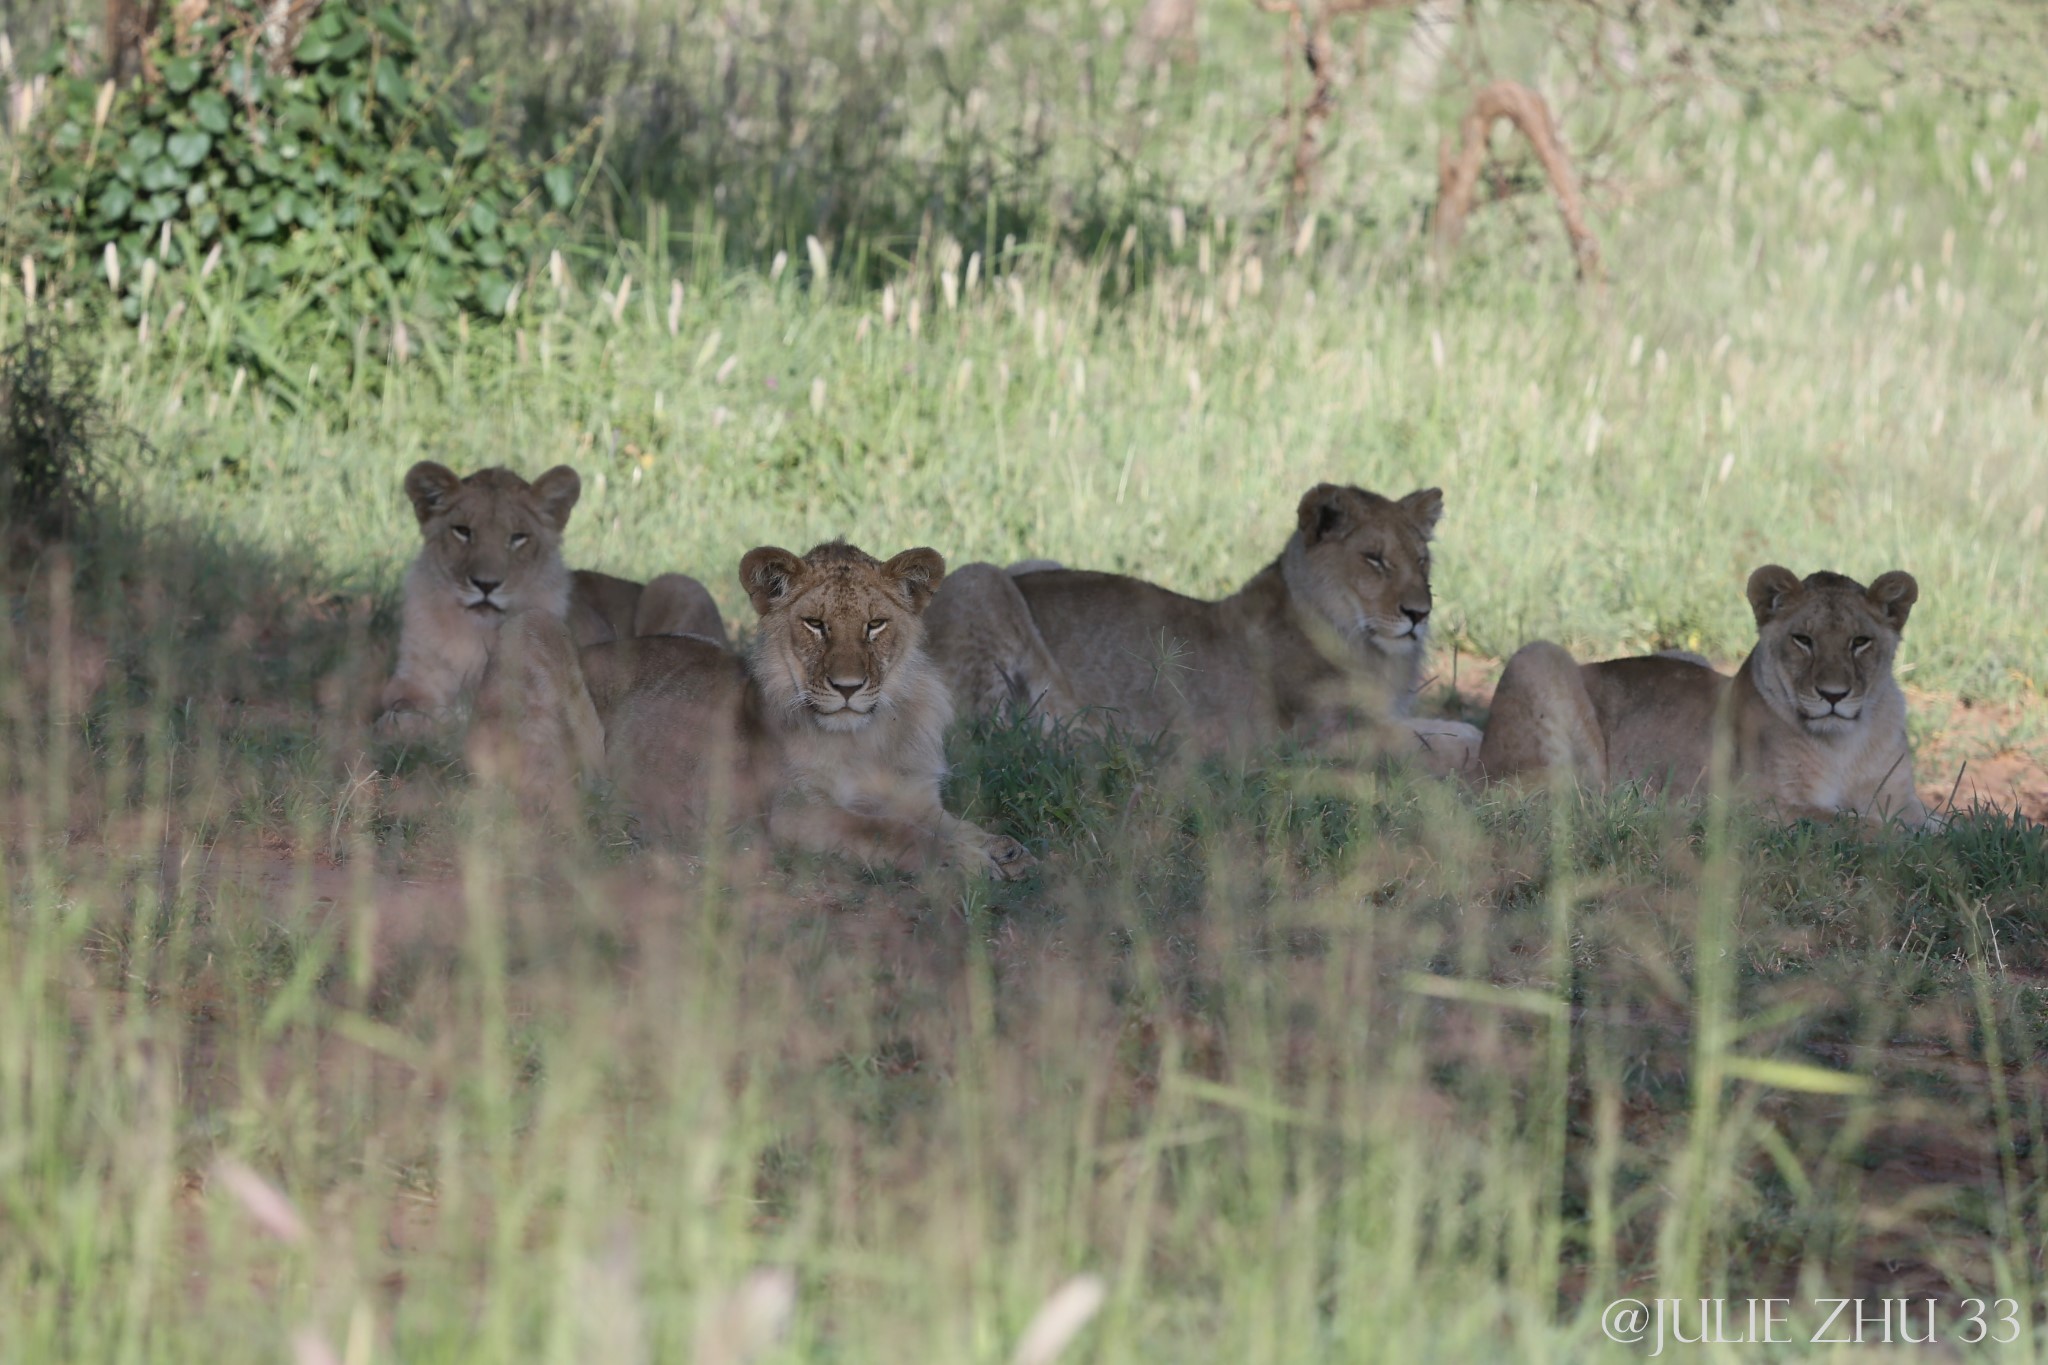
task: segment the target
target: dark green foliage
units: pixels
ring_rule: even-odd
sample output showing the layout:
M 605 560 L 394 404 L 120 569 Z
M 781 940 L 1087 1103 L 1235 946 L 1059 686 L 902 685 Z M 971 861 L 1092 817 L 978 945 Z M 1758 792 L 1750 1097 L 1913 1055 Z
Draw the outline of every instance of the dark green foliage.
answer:
M 239 361 L 275 371 L 283 354 L 312 335 L 348 340 L 366 317 L 432 320 L 458 311 L 498 316 L 533 265 L 540 230 L 575 198 L 576 178 L 564 160 L 539 168 L 509 155 L 469 101 L 470 81 L 430 71 L 411 27 L 395 6 L 336 0 L 319 6 L 288 54 L 274 50 L 254 0 L 235 0 L 208 8 L 203 19 L 181 35 L 168 25 L 153 40 L 148 78 L 117 94 L 99 127 L 101 86 L 70 74 L 61 52 L 50 63 L 56 91 L 27 159 L 28 211 L 10 230 L 12 251 L 33 250 L 52 266 L 61 286 L 89 299 L 111 283 L 106 248 L 118 255 L 119 307 L 129 320 L 140 319 L 162 272 L 224 268 L 234 304 L 251 299 L 272 305 L 276 314 L 241 327 Z
M 9 525 L 22 525 L 47 536 L 71 532 L 97 502 L 103 479 L 95 456 L 110 427 L 84 362 L 33 326 L 13 345 L 0 354 L 0 513 Z
M 1162 744 L 1134 736 L 1106 717 L 1094 728 L 1063 720 L 1042 723 L 1037 715 L 1006 711 L 1002 716 L 976 716 L 954 733 L 952 797 L 975 817 L 1005 831 L 1045 831 L 1052 842 L 1094 837 L 1089 826 L 1108 823 L 1129 807 L 1138 790 L 1153 777 L 1164 753 Z

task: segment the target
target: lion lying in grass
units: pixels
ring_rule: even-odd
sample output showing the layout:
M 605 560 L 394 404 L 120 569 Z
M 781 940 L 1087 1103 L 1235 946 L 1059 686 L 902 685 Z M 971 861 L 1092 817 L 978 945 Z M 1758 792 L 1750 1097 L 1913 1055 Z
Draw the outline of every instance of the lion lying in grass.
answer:
M 987 563 L 964 566 L 940 590 L 927 620 L 931 649 L 960 707 L 987 713 L 1009 706 L 1053 719 L 1098 712 L 1137 734 L 1171 733 L 1205 752 L 1261 746 L 1286 736 L 1316 743 L 1361 731 L 1393 754 L 1415 758 L 1439 774 L 1463 769 L 1479 742 L 1479 730 L 1457 721 L 1411 719 L 1407 714 L 1417 691 L 1432 608 L 1429 543 L 1443 509 L 1440 489 L 1423 489 L 1395 501 L 1359 488 L 1320 484 L 1299 500 L 1296 528 L 1279 556 L 1232 596 L 1215 602 L 1192 599 L 1140 579 L 1032 561 L 1003 570 Z
M 838 541 L 801 556 L 772 546 L 746 554 L 739 575 L 761 619 L 750 658 L 744 662 L 706 638 L 632 638 L 577 650 L 563 622 L 543 613 L 525 613 L 507 625 L 507 642 L 483 689 L 481 749 L 515 755 L 517 782 L 531 792 L 561 791 L 576 775 L 608 774 L 645 829 L 682 837 L 754 819 L 779 847 L 839 854 L 908 871 L 945 862 L 1014 880 L 1034 863 L 1020 844 L 951 815 L 942 808 L 943 736 L 953 714 L 945 685 L 922 650 L 922 615 L 944 573 L 943 559 L 931 549 L 909 549 L 884 563 Z
M 725 628 L 715 603 L 701 583 L 681 574 L 662 575 L 645 586 L 594 572 L 566 569 L 560 539 L 581 492 L 580 477 L 567 465 L 550 469 L 531 483 L 503 468 L 484 469 L 462 479 L 440 464 L 424 461 L 413 466 L 403 482 L 420 524 L 423 545 L 406 578 L 397 666 L 382 696 L 377 732 L 387 738 L 419 738 L 451 720 L 463 699 L 477 686 L 497 644 L 501 624 L 512 614 L 536 610 L 562 620 L 579 646 L 632 636 L 695 634 L 723 642 Z
M 1930 818 L 1914 787 L 1904 697 L 1892 676 L 1893 658 L 1918 591 L 1914 578 L 1900 570 L 1883 574 L 1868 587 L 1837 573 L 1819 572 L 1802 579 L 1781 566 L 1757 568 L 1746 589 L 1760 631 L 1757 644 L 1732 680 L 1695 660 L 1655 655 L 1579 665 L 1560 646 L 1540 640 L 1516 652 L 1503 674 L 1478 756 L 1488 780 L 1563 772 L 1593 787 L 1631 781 L 1685 795 L 1702 790 L 1709 771 L 1716 727 L 1728 726 L 1733 774 L 1743 791 L 1790 819 L 1847 812 L 1918 827 Z

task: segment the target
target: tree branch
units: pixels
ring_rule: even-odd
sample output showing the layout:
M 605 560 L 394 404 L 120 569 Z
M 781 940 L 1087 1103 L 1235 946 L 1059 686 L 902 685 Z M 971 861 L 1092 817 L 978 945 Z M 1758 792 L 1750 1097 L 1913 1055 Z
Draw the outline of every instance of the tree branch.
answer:
M 1439 248 L 1447 254 L 1460 243 L 1487 156 L 1489 133 L 1501 119 L 1512 123 L 1531 145 L 1548 178 L 1573 250 L 1578 277 L 1598 280 L 1601 270 L 1597 243 L 1586 222 L 1583 200 L 1573 168 L 1560 140 L 1548 106 L 1538 93 L 1514 81 L 1500 80 L 1481 90 L 1461 122 L 1461 144 L 1454 159 L 1449 136 L 1441 144 L 1439 162 L 1439 196 L 1434 219 Z

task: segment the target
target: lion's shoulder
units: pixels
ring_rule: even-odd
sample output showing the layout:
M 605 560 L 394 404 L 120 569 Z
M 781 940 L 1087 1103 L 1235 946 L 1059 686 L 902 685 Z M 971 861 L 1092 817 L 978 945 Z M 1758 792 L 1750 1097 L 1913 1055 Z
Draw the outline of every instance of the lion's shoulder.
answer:
M 1139 577 L 1118 572 L 1047 568 L 1011 578 L 1046 644 L 1071 667 L 1133 659 L 1163 650 L 1170 653 L 1211 643 L 1227 648 L 1245 634 L 1247 623 L 1215 602 L 1196 598 Z

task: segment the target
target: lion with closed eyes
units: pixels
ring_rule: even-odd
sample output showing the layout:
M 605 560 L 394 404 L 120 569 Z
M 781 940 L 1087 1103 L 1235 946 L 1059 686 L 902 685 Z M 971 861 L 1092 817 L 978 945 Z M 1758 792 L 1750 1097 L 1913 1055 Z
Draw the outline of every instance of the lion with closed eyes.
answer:
M 968 564 L 950 576 L 928 615 L 930 648 L 962 709 L 992 713 L 1008 706 L 1047 720 L 1102 716 L 1134 734 L 1171 734 L 1201 751 L 1235 750 L 1288 738 L 1317 744 L 1357 734 L 1436 773 L 1462 771 L 1479 742 L 1479 731 L 1461 722 L 1408 715 L 1420 682 L 1432 609 L 1430 542 L 1443 510 L 1442 491 L 1429 487 L 1395 499 L 1357 487 L 1324 483 L 1307 490 L 1297 505 L 1293 531 L 1278 556 L 1233 594 L 1216 602 L 1192 598 L 1132 576 L 1072 570 L 1044 560 L 1011 565 Z

